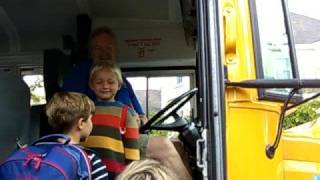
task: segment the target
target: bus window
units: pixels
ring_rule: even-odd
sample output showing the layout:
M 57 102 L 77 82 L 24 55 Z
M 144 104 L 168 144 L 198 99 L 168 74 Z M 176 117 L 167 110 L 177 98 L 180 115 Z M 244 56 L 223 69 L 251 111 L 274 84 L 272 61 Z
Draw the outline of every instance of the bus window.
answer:
M 267 1 L 261 0 L 257 0 L 255 1 L 250 1 L 250 4 L 252 15 L 251 14 L 253 29 L 253 33 L 255 56 L 257 68 L 257 78 L 262 79 L 291 79 L 296 77 L 297 73 L 295 69 L 295 64 L 293 56 L 293 52 L 290 52 L 290 44 L 289 37 L 291 36 L 288 30 L 285 25 L 286 17 L 283 11 L 283 6 L 282 1 L 274 0 Z M 259 94 L 261 99 L 270 98 L 282 97 L 288 94 L 289 89 L 269 89 L 265 90 L 260 90 Z
M 46 102 L 44 85 L 43 76 L 42 74 L 30 74 L 23 71 L 21 71 L 21 72 L 23 79 L 26 83 L 30 89 L 31 98 L 30 101 L 31 106 L 45 104 Z
M 317 57 L 320 57 L 320 33 L 319 35 L 320 27 L 320 14 L 317 9 L 319 1 L 312 0 L 307 3 L 300 1 L 289 1 L 288 4 L 290 12 L 290 17 L 291 19 L 295 45 L 297 58 L 297 62 L 299 70 L 299 75 L 301 79 L 320 79 L 320 65 L 319 61 Z M 309 97 L 320 91 L 316 88 L 311 89 L 303 89 L 303 97 Z
M 131 83 L 136 94 L 142 106 L 145 111 L 147 116 L 149 119 L 174 99 L 183 93 L 191 89 L 190 82 L 190 76 L 186 75 L 181 76 L 160 76 L 162 77 L 149 76 L 129 77 L 128 79 Z M 191 118 L 191 106 L 188 102 L 179 112 L 180 115 L 186 118 Z M 170 122 L 170 120 L 167 121 Z

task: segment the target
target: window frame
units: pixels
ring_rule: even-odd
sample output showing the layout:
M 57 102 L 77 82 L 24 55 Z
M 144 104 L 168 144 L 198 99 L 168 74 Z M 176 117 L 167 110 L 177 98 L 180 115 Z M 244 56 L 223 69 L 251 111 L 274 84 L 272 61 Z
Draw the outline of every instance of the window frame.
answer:
M 17 70 L 19 74 L 21 79 L 24 81 L 24 76 L 37 75 L 42 75 L 43 77 L 43 82 L 44 80 L 44 75 L 43 71 L 44 71 L 42 66 L 28 65 L 23 65 L 25 66 L 21 66 L 17 67 Z M 43 105 L 47 103 L 46 100 L 46 95 L 45 84 L 44 87 L 44 98 L 45 102 L 40 104 L 32 104 L 31 101 L 31 90 L 28 84 L 26 83 L 28 87 L 30 90 L 30 106 L 34 106 Z
M 185 76 L 189 76 L 190 78 L 190 90 L 196 87 L 196 74 L 195 67 L 157 67 L 155 68 L 122 68 L 122 72 L 124 77 L 128 78 L 137 77 L 144 77 L 148 79 L 150 78 L 163 77 L 175 76 L 178 77 Z M 195 109 L 192 113 L 193 117 L 197 117 L 197 110 L 196 112 L 197 106 L 197 102 L 195 98 L 193 98 L 190 102 L 191 109 Z M 146 107 L 145 112 L 147 116 L 148 114 L 148 104 L 149 106 L 148 99 L 148 87 L 147 85 L 146 96 L 145 94 L 146 100 Z M 146 83 L 148 84 L 148 80 Z
M 252 32 L 252 38 L 253 44 L 254 54 L 256 69 L 256 79 L 264 79 L 264 75 L 261 49 L 260 42 L 260 34 L 258 22 L 256 0 L 249 0 L 249 5 L 251 22 Z M 286 0 L 281 0 L 281 3 L 283 11 L 284 22 L 285 30 L 287 35 L 288 41 L 289 54 L 293 79 L 299 79 L 299 75 L 296 54 L 295 45 L 293 37 L 293 32 L 289 15 L 288 5 Z M 259 100 L 280 101 L 284 101 L 287 97 L 287 95 L 270 92 L 269 93 L 266 89 L 260 88 L 258 90 L 258 96 Z M 302 99 L 302 93 L 300 90 L 299 93 L 294 96 L 292 100 L 294 101 L 298 101 Z

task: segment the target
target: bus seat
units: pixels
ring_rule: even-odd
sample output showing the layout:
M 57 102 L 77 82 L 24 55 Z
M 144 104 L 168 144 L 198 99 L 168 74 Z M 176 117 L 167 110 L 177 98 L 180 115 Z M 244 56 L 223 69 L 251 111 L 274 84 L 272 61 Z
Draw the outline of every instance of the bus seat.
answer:
M 0 162 L 6 157 L 17 147 L 16 142 L 17 138 L 21 140 L 19 141 L 23 144 L 29 143 L 30 139 L 30 132 L 34 130 L 32 128 L 30 125 L 30 90 L 21 77 L 17 75 L 15 71 L 11 70 L 0 70 L 0 113 L 1 117 L 0 124 Z
M 30 111 L 30 127 L 32 127 L 32 131 L 30 132 L 29 137 L 31 141 L 34 141 L 40 137 L 40 121 L 43 115 L 44 111 L 44 105 L 32 105 Z

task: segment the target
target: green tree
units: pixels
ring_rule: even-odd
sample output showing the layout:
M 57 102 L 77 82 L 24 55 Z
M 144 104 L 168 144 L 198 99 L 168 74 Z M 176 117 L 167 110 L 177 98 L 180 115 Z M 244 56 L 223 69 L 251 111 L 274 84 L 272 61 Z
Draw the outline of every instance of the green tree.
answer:
M 44 85 L 43 80 L 38 77 L 37 77 L 36 81 L 32 84 L 30 85 L 31 99 L 32 105 L 39 104 L 40 104 L 43 99 L 44 101 L 44 97 L 40 96 L 36 94 L 36 89 L 40 88 L 44 88 Z
M 320 107 L 320 100 L 317 99 L 301 105 L 293 112 L 285 117 L 284 124 L 284 128 L 286 129 L 297 126 L 304 123 L 317 119 L 320 115 L 320 114 L 318 111 L 318 110 Z

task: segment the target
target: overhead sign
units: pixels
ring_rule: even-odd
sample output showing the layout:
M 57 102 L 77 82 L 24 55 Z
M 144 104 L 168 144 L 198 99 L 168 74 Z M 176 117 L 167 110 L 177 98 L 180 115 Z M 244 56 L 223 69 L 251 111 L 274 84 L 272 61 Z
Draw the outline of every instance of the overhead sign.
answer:
M 155 37 L 151 38 L 145 38 L 129 39 L 125 40 L 127 47 L 131 48 L 135 48 L 137 53 L 137 56 L 141 58 L 148 56 L 149 57 L 157 51 L 157 47 L 161 45 L 161 40 L 163 40 L 159 37 Z

